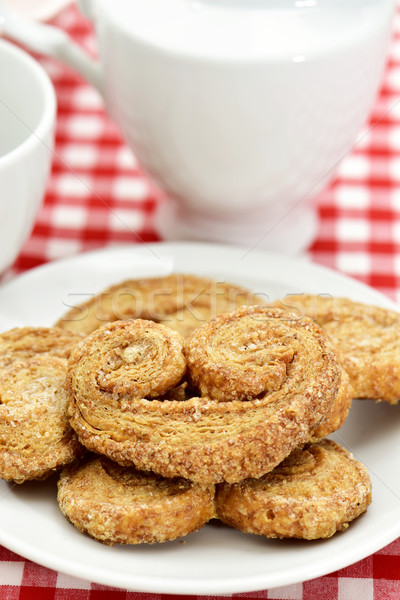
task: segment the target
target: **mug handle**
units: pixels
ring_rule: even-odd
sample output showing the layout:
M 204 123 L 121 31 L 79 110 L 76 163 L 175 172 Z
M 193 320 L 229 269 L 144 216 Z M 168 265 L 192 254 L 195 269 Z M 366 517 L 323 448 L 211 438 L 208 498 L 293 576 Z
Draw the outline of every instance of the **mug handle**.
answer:
M 100 62 L 93 59 L 75 43 L 71 39 L 64 31 L 51 25 L 25 19 L 19 16 L 0 2 L 0 13 L 1 33 L 31 50 L 57 59 L 66 64 L 79 73 L 103 95 L 103 86 L 102 67 Z M 79 2 L 86 13 L 90 15 L 89 2 Z

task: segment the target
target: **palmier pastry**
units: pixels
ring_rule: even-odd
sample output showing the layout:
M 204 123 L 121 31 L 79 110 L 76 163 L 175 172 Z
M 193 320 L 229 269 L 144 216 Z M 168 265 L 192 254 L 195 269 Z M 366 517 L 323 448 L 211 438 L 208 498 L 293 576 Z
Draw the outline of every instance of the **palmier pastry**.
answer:
M 329 335 L 334 343 L 340 360 L 348 374 L 356 398 L 370 398 L 396 404 L 400 396 L 400 313 L 380 307 L 368 305 L 343 298 L 313 295 L 290 295 L 275 304 L 295 312 L 301 316 L 305 314 L 317 321 Z
M 316 442 L 336 431 L 343 425 L 347 417 L 351 407 L 354 394 L 347 372 L 342 367 L 339 389 L 334 403 L 331 409 L 326 414 L 321 422 L 314 430 L 309 442 Z
M 81 454 L 82 448 L 69 424 L 66 414 L 67 394 L 64 388 L 66 369 L 66 359 L 44 354 L 15 363 L 0 372 L 0 478 L 19 483 L 29 479 L 43 479 L 60 467 L 72 461 Z
M 168 479 L 149 473 L 144 473 L 132 468 L 122 467 L 103 457 L 93 457 L 83 464 L 76 463 L 67 467 L 62 471 L 58 485 L 58 502 L 63 513 L 79 530 L 108 545 L 152 543 L 169 541 L 184 536 L 200 529 L 214 516 L 214 504 L 215 486 L 197 484 L 181 478 Z
M 70 421 L 80 440 L 88 449 L 103 454 L 123 465 L 134 465 L 143 471 L 153 471 L 166 477 L 180 476 L 200 483 L 235 482 L 247 477 L 258 477 L 272 469 L 299 444 L 305 443 L 335 401 L 340 379 L 340 370 L 330 341 L 318 325 L 308 318 L 301 319 L 274 308 L 252 306 L 218 316 L 194 332 L 186 344 L 187 372 L 185 382 L 184 340 L 179 334 L 159 324 L 146 320 L 121 321 L 110 324 L 92 333 L 75 348 L 69 360 L 67 387 L 70 397 Z
M 261 304 L 262 300 L 248 290 L 233 284 L 217 281 L 213 279 L 181 274 L 172 274 L 171 276 L 128 280 L 110 287 L 86 302 L 70 310 L 57 323 L 58 327 L 87 334 L 108 322 L 136 318 L 141 318 L 162 323 L 188 337 L 191 332 L 219 313 L 230 311 L 243 304 Z
M 345 530 L 351 521 L 366 511 L 371 499 L 371 485 L 368 473 L 364 465 L 354 459 L 350 453 L 331 440 L 324 440 L 319 443 L 308 445 L 302 449 L 296 449 L 279 465 L 270 473 L 258 479 L 250 479 L 234 484 L 221 484 L 217 487 L 216 508 L 218 518 L 228 525 L 246 532 L 265 536 L 269 538 L 301 538 L 310 540 L 331 537 L 335 532 Z
M 59 328 L 33 327 L 24 327 L 20 328 L 15 328 L 5 332 L 0 335 L 0 368 L 6 367 L 10 365 L 14 362 L 31 358 L 41 355 L 50 355 L 62 358 L 68 358 L 72 348 L 76 343 L 82 339 L 82 335 L 63 330 Z

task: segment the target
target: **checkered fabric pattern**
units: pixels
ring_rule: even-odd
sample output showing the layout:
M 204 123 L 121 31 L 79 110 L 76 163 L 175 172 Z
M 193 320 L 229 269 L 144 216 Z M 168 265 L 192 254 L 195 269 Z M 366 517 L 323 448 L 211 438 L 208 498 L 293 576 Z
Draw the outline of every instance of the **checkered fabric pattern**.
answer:
M 320 578 L 305 582 L 252 593 L 234 594 L 229 598 L 241 600 L 262 600 L 266 599 L 281 600 L 398 600 L 400 596 L 400 539 L 370 557 L 347 568 Z M 178 596 L 130 592 L 93 583 L 50 570 L 26 560 L 4 548 L 0 548 L 0 596 L 2 600 L 170 600 L 175 597 L 189 600 L 199 598 L 206 600 L 218 600 L 218 596 Z
M 379 97 L 374 107 L 370 121 L 360 136 L 352 151 L 341 163 L 335 181 L 320 196 L 318 202 L 320 221 L 318 236 L 310 250 L 312 259 L 361 280 L 396 300 L 400 301 L 400 264 L 399 255 L 400 229 L 400 3 L 398 5 L 388 63 Z
M 5 280 L 45 262 L 111 244 L 157 241 L 151 220 L 160 195 L 143 173 L 106 114 L 101 97 L 73 72 L 52 60 L 37 57 L 49 73 L 55 85 L 58 101 L 58 116 L 54 161 L 45 199 L 31 236 L 13 266 L 4 276 Z M 318 236 L 308 253 L 312 259 L 363 281 L 395 299 L 400 300 L 400 11 L 399 6 L 385 79 L 370 121 L 353 150 L 342 162 L 334 182 L 321 195 L 318 201 L 320 220 Z M 350 567 L 312 581 L 254 593 L 233 595 L 243 599 L 308 600 L 400 600 L 400 538 L 381 551 Z M 0 599 L 8 600 L 167 600 L 168 595 L 134 593 L 102 586 L 49 570 L 0 547 Z M 90 52 L 96 52 L 91 26 L 72 5 L 55 19 L 55 24 L 61 27 Z

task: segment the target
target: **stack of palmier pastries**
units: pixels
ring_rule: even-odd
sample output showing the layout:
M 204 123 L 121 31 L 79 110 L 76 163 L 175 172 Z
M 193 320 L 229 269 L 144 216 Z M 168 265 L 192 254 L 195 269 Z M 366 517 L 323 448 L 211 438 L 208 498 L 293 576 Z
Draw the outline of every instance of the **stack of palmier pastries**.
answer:
M 163 542 L 190 534 L 214 518 L 243 531 L 268 537 L 325 538 L 347 528 L 349 523 L 365 511 L 371 500 L 371 484 L 366 468 L 341 446 L 326 437 L 345 422 L 353 397 L 368 397 L 395 403 L 400 395 L 400 380 L 390 360 L 371 358 L 378 344 L 383 354 L 397 345 L 400 314 L 339 299 L 298 296 L 269 305 L 246 289 L 190 275 L 172 275 L 168 277 L 126 281 L 107 290 L 64 315 L 52 329 L 15 329 L 0 336 L 0 433 L 0 477 L 17 482 L 43 477 L 59 469 L 58 500 L 62 512 L 78 529 L 107 544 Z M 368 383 L 364 365 L 373 363 L 375 370 Z M 17 433 L 25 428 L 26 440 Z

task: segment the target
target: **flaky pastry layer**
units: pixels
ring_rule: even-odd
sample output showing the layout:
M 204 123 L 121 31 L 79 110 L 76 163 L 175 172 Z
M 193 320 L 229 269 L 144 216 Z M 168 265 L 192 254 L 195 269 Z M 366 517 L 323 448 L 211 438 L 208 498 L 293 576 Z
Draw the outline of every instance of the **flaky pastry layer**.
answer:
M 305 443 L 335 401 L 340 379 L 340 371 L 331 343 L 320 327 L 310 319 L 293 318 L 279 309 L 255 306 L 240 308 L 232 313 L 220 315 L 195 332 L 187 343 L 176 333 L 160 324 L 143 320 L 114 322 L 94 332 L 75 348 L 69 361 L 67 384 L 70 421 L 80 440 L 88 449 L 105 455 L 122 465 L 133 465 L 144 471 L 150 470 L 167 477 L 181 476 L 200 483 L 233 482 L 249 477 L 258 477 L 271 470 L 299 444 Z M 180 379 L 185 377 L 202 392 L 182 400 L 170 399 Z M 169 392 L 167 388 L 167 368 L 172 373 Z M 182 363 L 183 354 L 186 358 L 188 371 L 185 376 L 186 362 Z M 143 357 L 140 348 L 147 348 Z
M 354 395 L 353 389 L 350 383 L 350 379 L 346 371 L 342 367 L 341 369 L 340 385 L 333 405 L 326 414 L 321 421 L 313 431 L 309 442 L 316 442 L 328 436 L 342 427 L 346 420 L 349 413 Z
M 133 468 L 124 468 L 103 457 L 91 457 L 86 463 L 70 465 L 62 471 L 58 485 L 58 501 L 63 514 L 81 531 L 106 544 L 135 544 L 165 542 L 187 535 L 203 527 L 214 515 L 214 501 L 215 489 L 213 485 L 196 484 L 180 478 L 166 479 L 150 473 L 142 473 Z
M 49 355 L 67 359 L 69 356 L 74 345 L 82 339 L 82 335 L 58 328 L 36 327 L 17 327 L 0 334 L 0 368 L 4 368 L 9 366 L 16 361 L 21 361 L 43 355 Z
M 303 295 L 290 295 L 275 304 L 280 307 L 302 316 L 306 314 L 318 322 L 331 338 L 335 346 L 340 360 L 348 374 L 356 398 L 368 398 L 386 401 L 395 405 L 400 397 L 400 313 L 395 311 L 338 297 L 305 294 Z
M 265 536 L 271 538 L 300 538 L 309 540 L 330 537 L 338 531 L 345 530 L 350 522 L 366 511 L 371 501 L 371 485 L 367 469 L 346 450 L 331 440 L 324 440 L 316 444 L 311 444 L 296 450 L 270 473 L 259 479 L 248 479 L 233 485 L 221 484 L 217 487 L 216 506 L 218 518 L 228 525 L 246 532 Z
M 0 374 L 0 475 L 2 479 L 19 483 L 31 479 L 43 479 L 62 466 L 76 459 L 82 453 L 82 448 L 69 424 L 66 414 L 66 410 L 68 398 L 64 386 L 67 364 L 66 359 L 44 354 L 23 361 L 15 362 Z
M 57 327 L 87 334 L 109 322 L 139 318 L 160 322 L 188 337 L 192 331 L 219 313 L 228 312 L 243 304 L 262 304 L 262 299 L 248 290 L 234 284 L 188 274 L 172 274 L 168 276 L 127 280 L 106 289 L 86 302 L 69 310 L 57 323 Z

